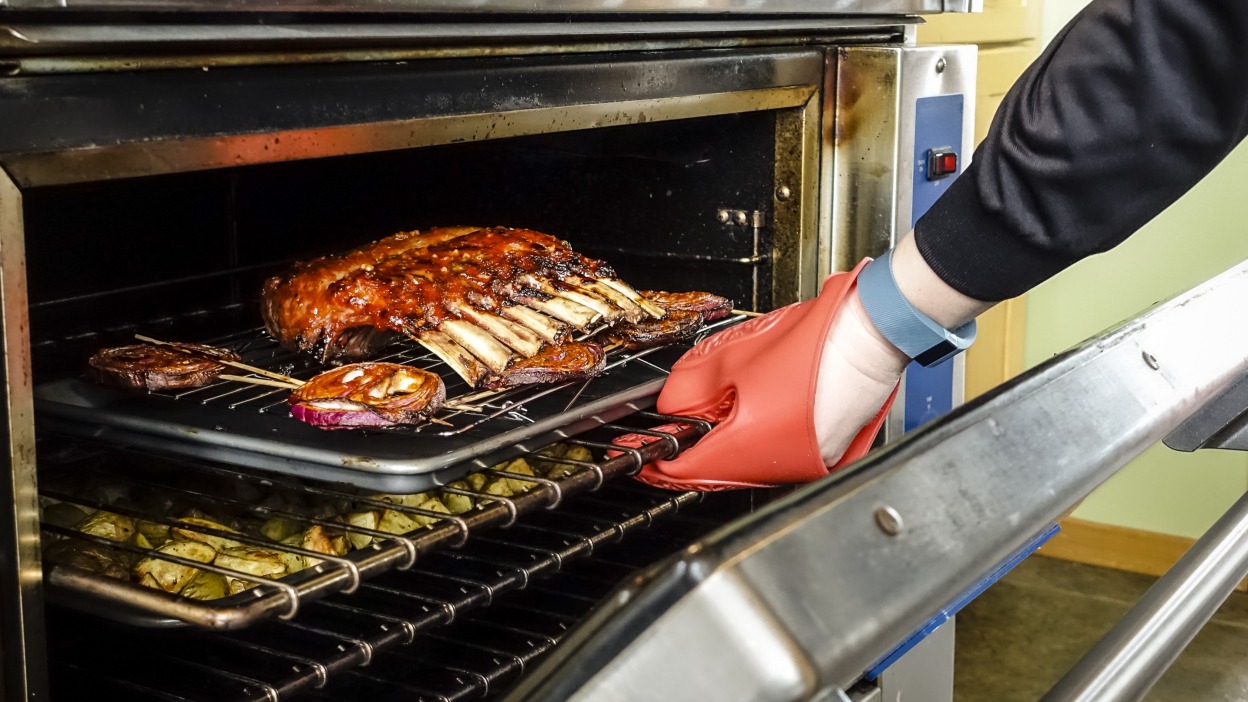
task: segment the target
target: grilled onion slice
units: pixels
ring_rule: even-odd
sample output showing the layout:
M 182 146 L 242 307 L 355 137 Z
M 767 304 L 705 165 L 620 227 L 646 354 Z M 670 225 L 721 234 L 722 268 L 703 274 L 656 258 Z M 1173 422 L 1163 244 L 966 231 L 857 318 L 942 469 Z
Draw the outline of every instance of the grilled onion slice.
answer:
M 641 295 L 667 311 L 677 310 L 698 312 L 702 314 L 704 320 L 708 322 L 724 318 L 732 313 L 733 302 L 727 298 L 711 293 L 694 291 L 688 292 L 642 291 Z
M 690 310 L 670 309 L 663 319 L 645 321 L 629 325 L 624 325 L 611 329 L 607 333 L 609 341 L 623 344 L 626 349 L 638 350 L 682 341 L 693 337 L 703 328 L 704 320 L 700 312 Z
M 590 342 L 570 342 L 557 345 L 548 345 L 533 357 L 519 358 L 510 363 L 501 375 L 485 382 L 487 388 L 495 388 L 544 383 L 554 383 L 585 379 L 600 375 L 605 368 L 605 353 L 600 345 Z
M 320 374 L 293 391 L 289 398 L 292 414 L 295 418 L 323 429 L 337 429 L 361 427 L 379 427 L 420 422 L 440 409 L 445 399 L 445 387 L 438 375 L 420 369 L 393 363 L 367 362 L 348 365 Z
M 242 359 L 235 353 L 226 349 L 194 344 L 169 342 L 166 346 L 138 344 L 101 350 L 89 359 L 89 375 L 98 382 L 117 387 L 140 390 L 160 390 L 199 387 L 213 382 L 226 368 L 214 359 L 238 362 Z

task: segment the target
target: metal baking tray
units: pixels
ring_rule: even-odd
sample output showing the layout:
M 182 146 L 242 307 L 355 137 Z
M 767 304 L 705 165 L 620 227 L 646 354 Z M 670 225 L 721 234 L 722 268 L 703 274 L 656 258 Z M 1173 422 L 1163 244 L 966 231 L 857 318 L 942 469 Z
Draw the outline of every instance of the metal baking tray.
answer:
M 429 490 L 537 447 L 651 407 L 673 363 L 699 339 L 746 318 L 740 314 L 711 323 L 691 342 L 633 352 L 618 349 L 607 354 L 607 372 L 587 381 L 516 388 L 484 396 L 464 383 L 434 355 L 411 341 L 397 341 L 374 359 L 406 364 L 437 372 L 447 384 L 447 406 L 430 421 L 418 425 L 380 429 L 323 431 L 291 418 L 286 401 L 288 390 L 225 380 L 191 390 L 134 393 L 102 386 L 80 377 L 55 380 L 34 389 L 38 429 L 87 438 L 113 445 L 137 447 L 315 479 L 346 483 L 390 493 L 414 493 Z M 237 351 L 247 363 L 304 380 L 328 368 L 304 355 L 285 350 L 258 328 L 205 342 Z

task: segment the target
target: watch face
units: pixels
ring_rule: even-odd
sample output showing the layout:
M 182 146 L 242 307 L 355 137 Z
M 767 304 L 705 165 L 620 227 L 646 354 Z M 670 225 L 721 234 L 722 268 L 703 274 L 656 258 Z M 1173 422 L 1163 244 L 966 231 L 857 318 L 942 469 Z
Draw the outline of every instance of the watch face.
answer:
M 913 360 L 926 368 L 937 364 L 953 356 L 959 350 L 956 344 L 948 340 L 944 340 L 934 346 L 916 356 Z

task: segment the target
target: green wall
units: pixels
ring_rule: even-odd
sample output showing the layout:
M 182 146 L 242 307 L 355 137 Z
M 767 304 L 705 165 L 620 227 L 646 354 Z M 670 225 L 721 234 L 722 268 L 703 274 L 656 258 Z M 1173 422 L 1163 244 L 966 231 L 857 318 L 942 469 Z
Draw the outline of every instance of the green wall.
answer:
M 1029 367 L 1105 329 L 1248 258 L 1248 147 L 1241 146 L 1199 185 L 1117 249 L 1082 262 L 1032 291 L 1028 297 L 1024 363 Z M 1149 450 L 1096 490 L 1075 512 L 1076 517 L 1106 523 L 1196 538 L 1248 488 L 1248 453 L 1208 451 L 1185 455 L 1158 445 Z M 1085 3 L 1074 0 L 1045 0 L 1044 35 L 1049 38 Z

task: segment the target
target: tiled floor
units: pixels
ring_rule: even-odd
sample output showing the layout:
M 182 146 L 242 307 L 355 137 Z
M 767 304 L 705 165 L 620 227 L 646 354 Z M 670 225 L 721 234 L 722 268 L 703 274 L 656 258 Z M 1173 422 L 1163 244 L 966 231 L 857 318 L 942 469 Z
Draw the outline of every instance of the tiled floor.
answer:
M 1153 578 L 1036 556 L 1028 559 L 958 615 L 955 672 L 955 702 L 1036 702 L 1102 636 L 1151 585 Z M 1248 702 L 1248 594 L 1236 591 L 1146 698 L 1150 702 Z

